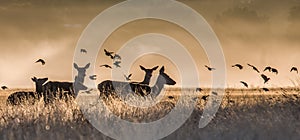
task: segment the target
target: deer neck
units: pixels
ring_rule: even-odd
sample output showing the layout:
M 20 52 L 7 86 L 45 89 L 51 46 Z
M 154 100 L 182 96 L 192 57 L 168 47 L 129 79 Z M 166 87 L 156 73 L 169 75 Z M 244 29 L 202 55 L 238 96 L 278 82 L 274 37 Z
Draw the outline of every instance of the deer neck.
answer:
M 160 94 L 161 90 L 164 88 L 165 82 L 163 78 L 158 77 L 158 78 L 154 86 L 150 88 L 152 89 L 151 90 L 152 94 L 156 95 Z
M 144 80 L 140 83 L 143 84 L 149 85 L 151 77 L 151 75 L 147 75 L 146 73 Z

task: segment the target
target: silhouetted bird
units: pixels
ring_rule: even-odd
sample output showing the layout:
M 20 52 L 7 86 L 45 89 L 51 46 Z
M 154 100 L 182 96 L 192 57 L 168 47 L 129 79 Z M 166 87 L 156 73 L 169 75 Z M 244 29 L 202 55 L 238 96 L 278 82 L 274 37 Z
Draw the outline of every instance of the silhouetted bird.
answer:
M 126 81 L 130 81 L 131 79 L 129 78 L 133 75 L 131 74 L 130 73 L 127 77 L 124 73 L 124 76 L 126 80 Z
M 239 64 L 234 64 L 236 65 L 232 65 L 232 67 L 238 67 L 241 71 L 243 68 L 243 66 Z
M 264 84 L 268 82 L 268 81 L 271 79 L 266 76 L 267 75 L 261 74 L 262 79 L 263 77 L 264 83 Z
M 2 90 L 5 90 L 9 88 L 6 86 L 1 86 Z
M 168 96 L 169 99 L 174 99 L 174 97 L 172 96 Z
M 290 71 L 291 72 L 295 71 L 298 75 L 298 69 L 296 67 L 292 67 Z
M 246 82 L 242 81 L 239 82 L 241 83 L 246 87 L 248 88 L 248 84 Z
M 109 65 L 105 64 L 104 65 L 100 65 L 100 67 L 103 67 L 112 69 L 113 68 Z
M 97 75 L 92 75 L 88 77 L 91 79 L 92 80 L 96 80 Z
M 252 69 L 259 73 L 261 72 L 253 65 L 249 64 L 247 64 L 248 66 L 252 67 Z
M 203 90 L 200 88 L 196 88 L 196 92 L 201 92 Z
M 121 56 L 117 54 L 116 53 L 113 57 L 114 60 L 118 60 L 116 59 L 121 60 Z
M 39 63 L 39 62 L 43 65 L 45 65 L 45 61 L 43 59 L 39 59 L 34 63 Z
M 262 88 L 262 90 L 266 92 L 271 91 L 267 88 Z
M 106 56 L 110 56 L 112 60 L 114 58 L 112 54 L 115 52 L 110 52 L 105 49 L 104 50 Z
M 80 49 L 80 50 L 81 53 L 85 53 L 86 55 L 87 51 L 88 50 L 83 49 Z
M 200 98 L 205 101 L 208 99 L 209 95 L 205 95 Z
M 121 61 L 116 61 L 113 63 L 116 68 L 120 68 L 121 66 L 120 65 Z
M 268 70 L 270 73 L 272 69 L 270 66 L 268 66 L 263 70 L 266 71 Z
M 215 68 L 210 67 L 206 65 L 205 66 L 209 71 L 216 70 Z
M 274 68 L 272 68 L 271 71 L 277 75 L 278 74 L 278 70 Z

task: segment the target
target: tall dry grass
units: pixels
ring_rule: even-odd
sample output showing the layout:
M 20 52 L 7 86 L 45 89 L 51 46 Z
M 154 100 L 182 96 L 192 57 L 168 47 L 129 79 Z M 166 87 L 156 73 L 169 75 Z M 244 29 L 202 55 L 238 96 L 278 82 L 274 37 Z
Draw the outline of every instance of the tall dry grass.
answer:
M 250 139 L 299 139 L 300 135 L 300 100 L 299 89 L 275 89 L 271 90 L 272 94 L 256 90 L 235 90 L 231 89 L 227 90 L 217 114 L 210 124 L 202 129 L 198 129 L 198 124 L 207 101 L 200 98 L 208 94 L 210 90 L 208 89 L 203 90 L 198 97 L 197 104 L 193 113 L 184 125 L 178 130 L 164 139 Z M 2 104 L 0 107 L 0 139 L 94 139 L 111 139 L 102 134 L 91 125 L 83 114 L 83 112 L 92 112 L 92 114 L 98 114 L 100 105 L 103 105 L 98 102 L 85 103 L 81 111 L 76 101 L 66 102 L 57 99 L 54 103 L 45 106 L 42 100 L 33 105 L 9 106 Z M 178 102 L 180 89 L 174 90 L 167 90 L 161 102 L 153 106 L 146 108 L 141 108 L 125 104 L 120 98 L 111 98 L 104 101 L 105 106 L 109 108 L 112 113 L 123 119 L 133 122 L 150 122 L 163 117 L 171 111 Z M 134 96 L 128 99 L 128 103 L 135 101 L 138 105 L 153 99 Z M 192 95 L 197 93 L 194 90 L 190 89 L 182 91 L 182 95 Z M 191 105 L 187 102 L 181 102 L 182 109 Z M 109 118 L 111 114 L 103 114 L 102 119 Z M 172 96 L 172 98 L 167 97 Z

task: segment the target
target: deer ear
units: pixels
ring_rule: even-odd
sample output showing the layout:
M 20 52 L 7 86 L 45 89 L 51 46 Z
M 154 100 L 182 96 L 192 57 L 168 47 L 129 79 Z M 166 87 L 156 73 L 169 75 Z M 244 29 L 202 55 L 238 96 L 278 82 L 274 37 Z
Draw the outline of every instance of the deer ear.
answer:
M 159 66 L 155 66 L 157 67 L 152 68 L 152 70 L 156 70 Z
M 160 70 L 160 73 L 164 73 L 165 67 L 164 69 L 164 65 Z
M 36 79 L 38 78 L 34 77 L 30 79 L 32 79 L 32 81 L 36 82 Z
M 142 66 L 140 64 L 140 68 L 145 71 L 146 69 Z
M 89 62 L 84 68 L 85 69 L 89 68 L 90 64 Z
M 75 63 L 73 63 L 75 69 L 78 69 L 79 68 L 77 64 Z

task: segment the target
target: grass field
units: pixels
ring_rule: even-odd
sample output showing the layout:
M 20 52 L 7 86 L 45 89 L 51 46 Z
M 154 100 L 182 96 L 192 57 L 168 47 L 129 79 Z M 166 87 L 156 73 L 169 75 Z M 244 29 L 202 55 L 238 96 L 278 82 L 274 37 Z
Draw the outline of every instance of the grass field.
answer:
M 270 139 L 291 139 L 298 140 L 300 137 L 300 92 L 299 88 L 279 89 L 272 89 L 268 92 L 254 89 L 227 89 L 219 109 L 214 119 L 205 128 L 199 129 L 198 124 L 206 101 L 201 98 L 209 93 L 209 89 L 204 89 L 198 97 L 197 104 L 192 114 L 183 126 L 164 139 L 231 139 L 245 140 Z M 0 104 L 0 139 L 28 139 L 32 140 L 37 139 L 110 139 L 97 130 L 87 121 L 75 101 L 83 100 L 90 98 L 97 99 L 97 95 L 85 95 L 72 102 L 66 103 L 62 101 L 58 101 L 45 107 L 42 100 L 34 105 L 14 106 L 15 107 L 5 105 L 7 95 L 18 90 L 0 91 L 1 106 Z M 116 115 L 123 119 L 134 122 L 150 122 L 163 117 L 172 110 L 178 100 L 180 92 L 178 89 L 168 89 L 160 103 L 148 108 L 139 108 L 127 106 L 121 101 L 117 99 L 110 99 L 105 102 L 106 106 Z M 86 103 L 83 111 L 91 111 L 97 112 L 97 104 L 91 103 Z M 195 90 L 191 89 L 185 89 L 181 91 L 184 96 L 196 94 Z M 135 98 L 137 102 L 143 103 L 145 99 L 141 98 Z M 182 103 L 183 106 L 188 106 L 190 103 Z M 167 98 L 171 96 L 174 98 Z

